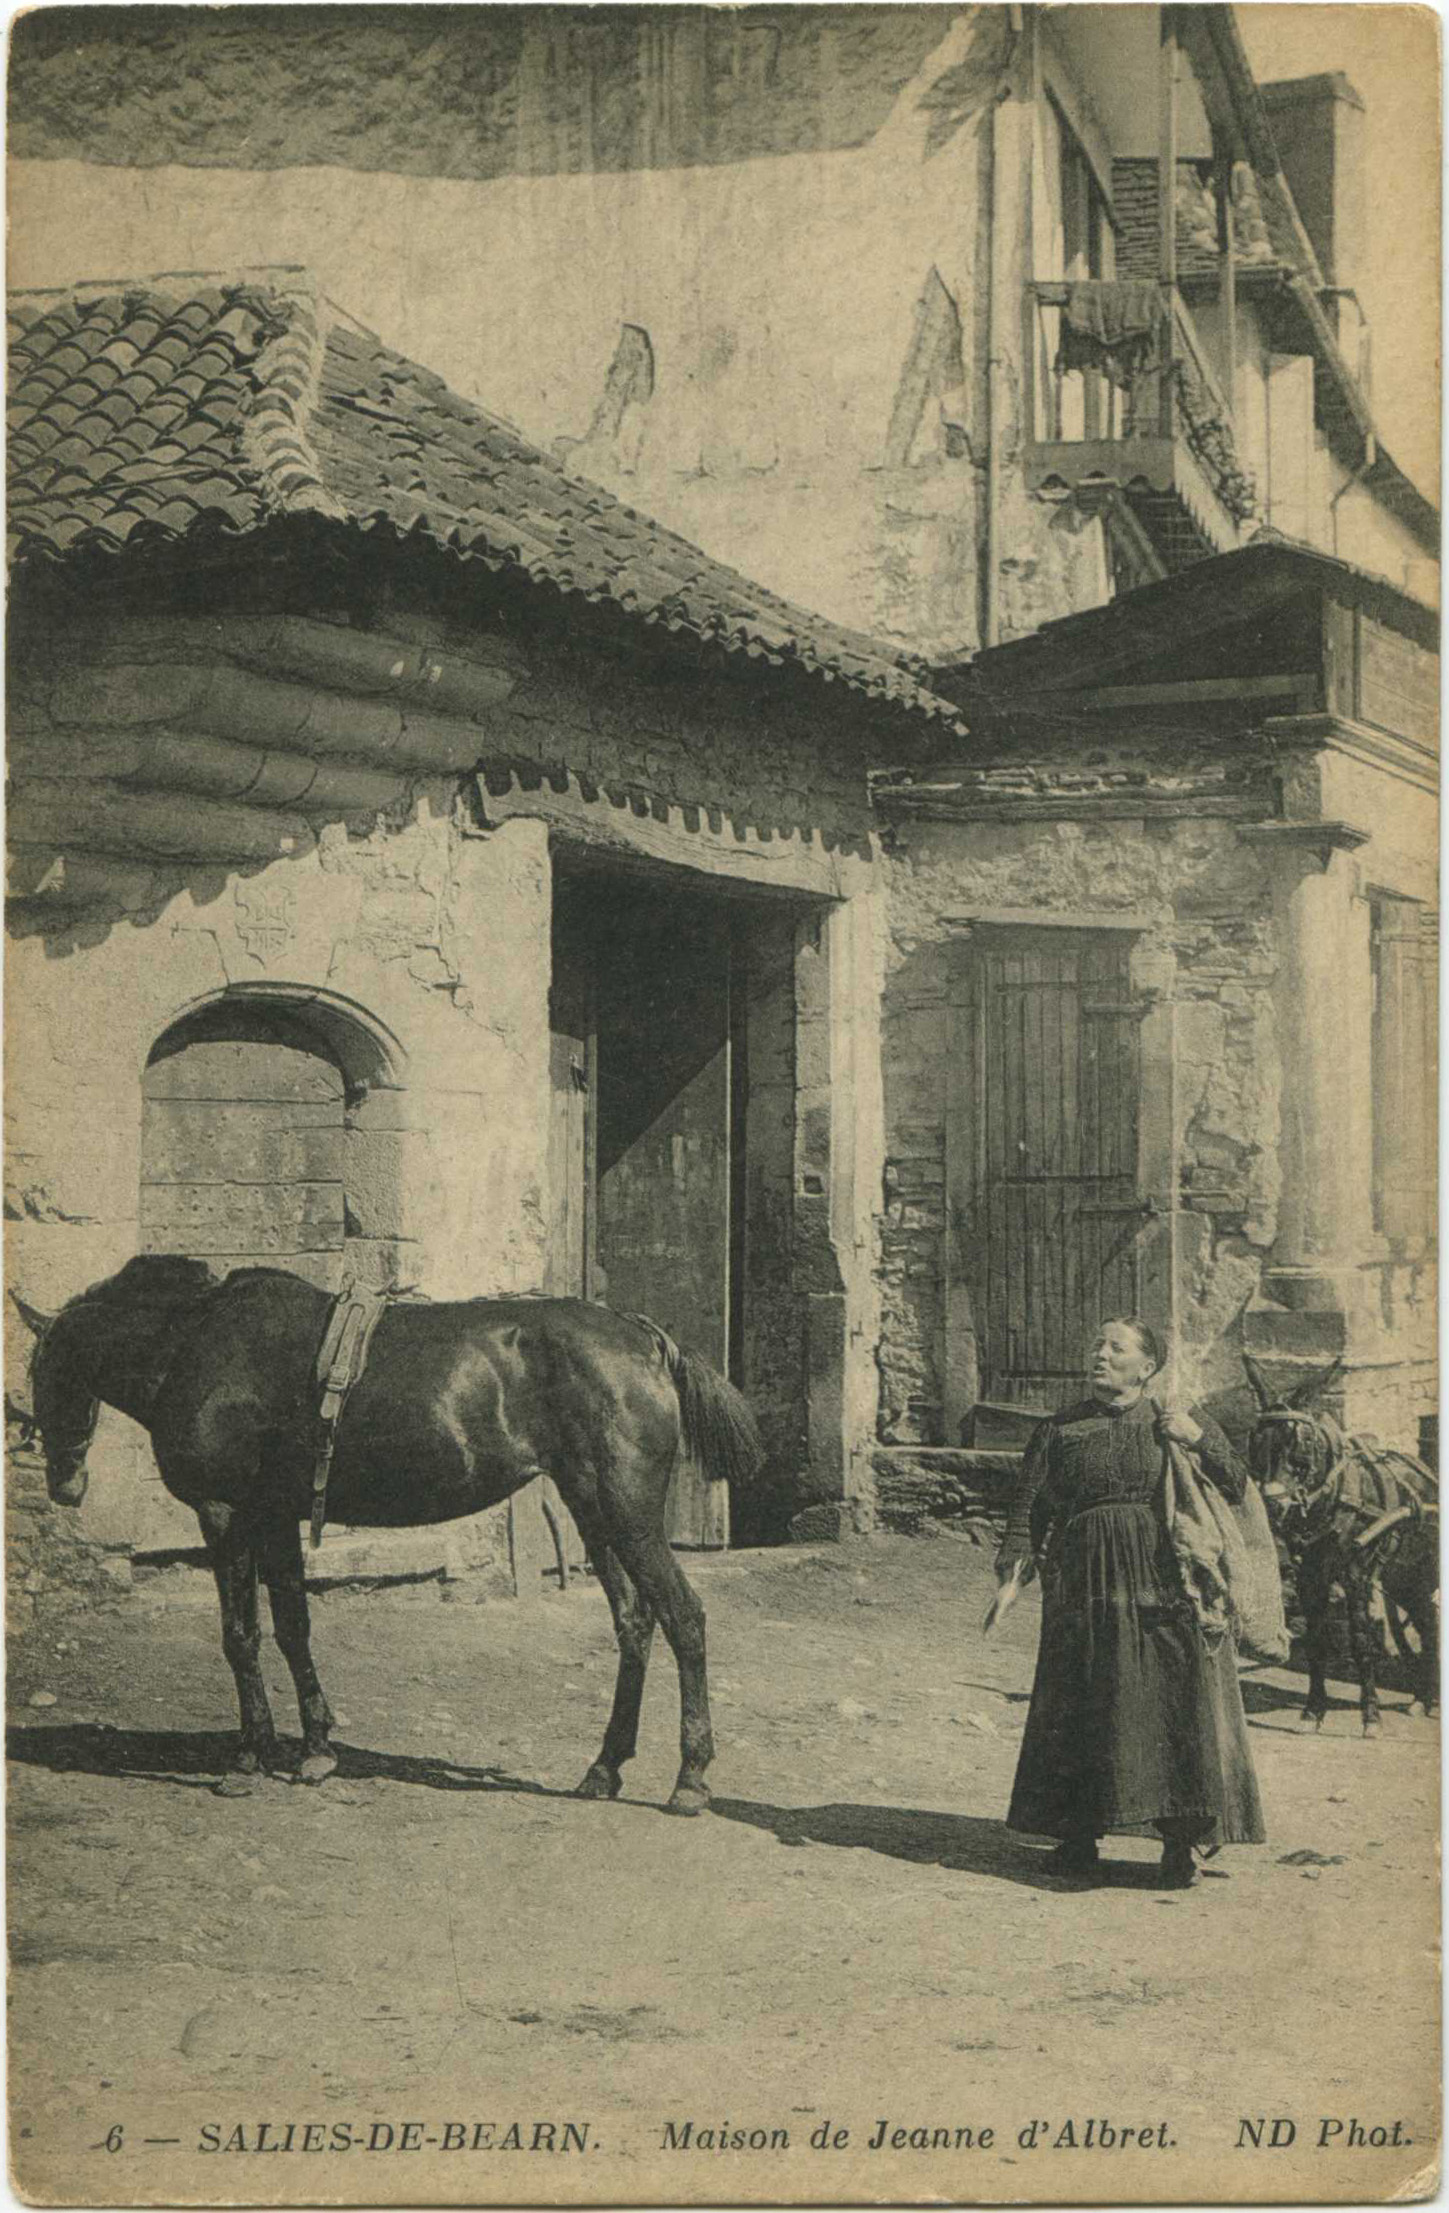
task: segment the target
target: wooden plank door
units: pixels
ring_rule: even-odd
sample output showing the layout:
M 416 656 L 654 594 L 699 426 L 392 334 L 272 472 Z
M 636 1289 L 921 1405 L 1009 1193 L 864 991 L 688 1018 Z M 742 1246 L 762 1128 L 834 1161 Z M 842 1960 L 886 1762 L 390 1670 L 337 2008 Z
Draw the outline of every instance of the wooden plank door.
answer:
M 676 1339 L 726 1375 L 729 1369 L 732 1178 L 731 1026 L 730 1021 L 731 936 L 727 913 L 696 898 L 638 894 L 613 914 L 606 957 L 598 968 L 597 1284 L 614 1308 L 647 1313 Z M 670 1494 L 670 1540 L 686 1547 L 718 1548 L 728 1544 L 728 1486 L 707 1480 L 697 1464 L 681 1455 Z
M 1130 935 L 1116 932 L 980 931 L 973 945 L 967 1068 L 960 1071 L 969 1119 L 969 1193 L 963 1239 L 976 1341 L 978 1397 L 988 1402 L 1054 1409 L 1083 1395 L 1087 1346 L 1104 1318 L 1144 1310 L 1146 1246 L 1158 1208 L 1139 1183 L 1142 1004 L 1130 994 Z
M 345 1265 L 344 1078 L 328 1059 L 290 1043 L 253 1037 L 196 1039 L 151 1061 L 143 1076 L 140 1248 L 145 1253 L 176 1253 L 206 1260 L 219 1276 L 244 1266 L 282 1267 L 329 1291 L 339 1289 Z M 169 1495 L 148 1459 L 130 1537 L 135 1551 L 185 1550 L 200 1543 L 194 1514 Z
M 141 1250 L 182 1253 L 210 1260 L 220 1274 L 242 1265 L 285 1267 L 330 1290 L 341 1284 L 345 1230 L 343 1166 L 344 1084 L 339 1070 L 319 1055 L 284 1042 L 204 1039 L 152 1062 L 143 1079 Z

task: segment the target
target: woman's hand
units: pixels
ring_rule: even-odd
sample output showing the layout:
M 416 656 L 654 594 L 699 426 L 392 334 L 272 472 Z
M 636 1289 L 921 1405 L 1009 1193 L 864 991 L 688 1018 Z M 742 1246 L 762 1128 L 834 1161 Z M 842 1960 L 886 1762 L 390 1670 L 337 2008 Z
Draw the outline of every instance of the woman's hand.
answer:
M 1158 1424 L 1159 1432 L 1163 1437 L 1184 1447 L 1191 1448 L 1201 1441 L 1203 1431 L 1184 1408 L 1173 1406 L 1164 1406 L 1161 1411 Z

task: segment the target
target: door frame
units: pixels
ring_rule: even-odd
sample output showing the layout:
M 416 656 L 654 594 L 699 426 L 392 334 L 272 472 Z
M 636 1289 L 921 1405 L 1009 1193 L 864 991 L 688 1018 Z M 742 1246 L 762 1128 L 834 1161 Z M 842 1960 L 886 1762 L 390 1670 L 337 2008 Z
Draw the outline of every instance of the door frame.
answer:
M 1171 1348 L 1175 1340 L 1179 1189 L 1175 1067 L 1175 1010 L 1170 981 L 1171 953 L 1153 942 L 1154 918 L 1141 911 L 998 909 L 950 917 L 954 942 L 946 1009 L 945 1166 L 946 1205 L 941 1268 L 943 1325 L 941 1356 L 943 1432 L 947 1446 L 960 1444 L 983 1391 L 970 1242 L 972 1214 L 979 1186 L 980 964 L 975 954 L 985 939 L 1024 931 L 1131 935 L 1131 986 L 1146 1008 L 1141 1020 L 1137 1125 L 1137 1186 L 1154 1208 L 1141 1259 L 1142 1313 Z

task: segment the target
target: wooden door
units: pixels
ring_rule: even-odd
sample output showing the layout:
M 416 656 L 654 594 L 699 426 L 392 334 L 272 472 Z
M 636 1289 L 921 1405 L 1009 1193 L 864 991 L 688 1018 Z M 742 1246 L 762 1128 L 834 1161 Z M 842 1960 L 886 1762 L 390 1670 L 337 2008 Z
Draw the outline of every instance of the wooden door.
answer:
M 280 1266 L 331 1292 L 339 1289 L 345 1264 L 344 1079 L 331 1060 L 300 1046 L 259 1035 L 240 1039 L 198 1038 L 173 1050 L 160 1049 L 143 1076 L 140 1250 L 206 1259 L 219 1276 L 244 1266 Z M 136 1505 L 130 1541 L 136 1551 L 186 1550 L 200 1542 L 195 1516 L 167 1493 L 148 1458 Z
M 318 1054 L 280 1041 L 196 1041 L 151 1062 L 143 1081 L 141 1249 L 206 1257 L 220 1273 L 246 1265 L 281 1266 L 331 1290 L 340 1287 L 345 1236 L 343 1161 L 344 1083 L 338 1068 Z
M 1115 1314 L 1142 1312 L 1148 1300 L 1146 1256 L 1161 1210 L 1139 1181 L 1142 1004 L 1130 994 L 1130 934 L 1114 932 L 980 930 L 973 943 L 951 1168 L 965 1210 L 953 1224 L 969 1287 L 978 1400 L 1052 1410 L 1069 1403 L 1086 1390 L 1085 1353 L 1101 1321 Z
M 731 933 L 727 910 L 697 897 L 639 893 L 615 907 L 596 971 L 598 1096 L 596 1287 L 613 1308 L 647 1313 L 679 1342 L 726 1375 L 730 1365 L 731 1169 Z M 681 1455 L 670 1498 L 670 1540 L 689 1547 L 722 1547 L 728 1543 L 728 1491 Z

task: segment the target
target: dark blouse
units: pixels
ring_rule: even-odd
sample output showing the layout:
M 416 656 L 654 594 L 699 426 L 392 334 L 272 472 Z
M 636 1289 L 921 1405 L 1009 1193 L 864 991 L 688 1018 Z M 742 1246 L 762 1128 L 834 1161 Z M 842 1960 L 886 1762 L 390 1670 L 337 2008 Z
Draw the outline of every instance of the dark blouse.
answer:
M 1105 1504 L 1135 1505 L 1152 1502 L 1162 1482 L 1164 1458 L 1156 1404 L 1145 1398 L 1120 1411 L 1088 1398 L 1042 1422 L 1031 1438 L 1011 1501 L 1006 1532 L 998 1557 L 998 1568 L 1008 1567 L 1025 1556 L 1040 1558 L 1055 1530 L 1086 1509 Z M 1190 1410 L 1203 1435 L 1191 1451 L 1195 1464 L 1235 1504 L 1245 1495 L 1247 1472 L 1219 1426 L 1198 1407 Z

